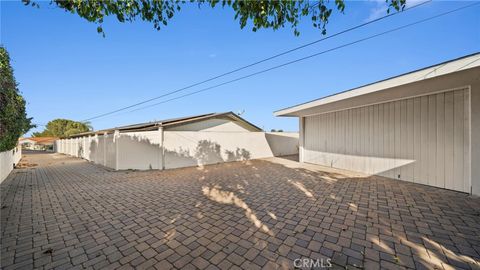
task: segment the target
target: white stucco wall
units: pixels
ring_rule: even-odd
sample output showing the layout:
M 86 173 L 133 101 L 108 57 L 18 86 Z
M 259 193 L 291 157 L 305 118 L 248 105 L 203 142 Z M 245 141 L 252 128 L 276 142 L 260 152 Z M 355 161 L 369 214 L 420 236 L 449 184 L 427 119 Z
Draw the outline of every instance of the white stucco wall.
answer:
M 299 133 L 295 132 L 269 132 L 264 134 L 265 136 L 274 156 L 281 156 L 299 154 Z
M 117 145 L 118 153 L 117 152 L 118 160 L 118 165 L 117 169 L 121 170 L 130 169 L 138 169 L 142 170 L 153 169 L 161 169 L 161 131 L 147 131 L 145 132 L 137 132 L 121 133 L 117 139 L 118 147 Z
M 81 141 L 83 152 L 82 150 L 82 154 L 81 158 L 88 159 L 89 159 L 91 150 L 90 148 L 91 140 L 92 139 L 91 136 L 87 136 L 89 137 L 82 137 Z
M 203 132 L 181 131 L 165 131 L 165 138 L 164 142 L 165 152 L 165 168 L 173 168 L 202 165 L 233 161 L 245 160 L 268 157 L 272 157 L 273 153 L 269 146 L 264 133 L 260 132 L 235 133 L 231 132 Z
M 119 170 L 134 169 L 144 170 L 151 169 L 167 169 L 243 160 L 262 158 L 280 155 L 298 154 L 298 133 L 237 132 L 191 131 L 158 131 L 132 132 L 97 136 L 72 139 L 58 140 L 56 144 L 59 152 L 86 159 L 98 164 Z M 82 151 L 76 152 L 69 149 L 77 149 L 80 144 L 85 149 L 82 156 Z
M 105 155 L 105 159 L 104 163 L 106 167 L 112 168 L 116 168 L 117 161 L 117 157 L 116 152 L 117 152 L 116 147 L 117 147 L 116 143 L 116 139 L 114 134 L 109 134 L 104 136 Z
M 20 160 L 22 155 L 22 151 L 21 147 L 16 147 L 15 149 L 8 151 L 0 152 L 0 183 L 4 181 L 6 179 L 13 169 L 14 165 L 18 164 Z

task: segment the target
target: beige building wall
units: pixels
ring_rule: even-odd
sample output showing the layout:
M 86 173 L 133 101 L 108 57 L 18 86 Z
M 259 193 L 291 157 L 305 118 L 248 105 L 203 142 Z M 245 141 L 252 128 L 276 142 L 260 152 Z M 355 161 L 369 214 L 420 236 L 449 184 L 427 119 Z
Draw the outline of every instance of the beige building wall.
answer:
M 193 123 L 181 125 L 174 127 L 167 128 L 170 131 L 203 131 L 226 132 L 251 132 L 248 129 L 229 119 L 217 119 L 209 119 Z
M 470 144 L 470 87 L 461 87 L 453 91 L 449 90 L 432 94 L 334 112 L 305 117 L 304 124 L 304 138 L 303 161 L 333 167 L 383 176 L 423 184 L 465 192 L 470 192 L 471 185 Z

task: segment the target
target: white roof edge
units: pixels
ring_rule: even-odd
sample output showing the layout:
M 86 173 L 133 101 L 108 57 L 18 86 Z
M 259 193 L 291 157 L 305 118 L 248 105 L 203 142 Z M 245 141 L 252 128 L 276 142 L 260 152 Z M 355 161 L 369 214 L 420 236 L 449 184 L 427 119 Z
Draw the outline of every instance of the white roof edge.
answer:
M 299 111 L 327 104 L 341 100 L 354 97 L 372 93 L 394 87 L 440 76 L 475 67 L 480 66 L 480 51 L 479 52 L 451 60 L 425 68 L 400 75 L 376 82 L 348 90 L 335 94 L 314 100 L 278 110 L 274 112 L 274 116 L 287 116 Z

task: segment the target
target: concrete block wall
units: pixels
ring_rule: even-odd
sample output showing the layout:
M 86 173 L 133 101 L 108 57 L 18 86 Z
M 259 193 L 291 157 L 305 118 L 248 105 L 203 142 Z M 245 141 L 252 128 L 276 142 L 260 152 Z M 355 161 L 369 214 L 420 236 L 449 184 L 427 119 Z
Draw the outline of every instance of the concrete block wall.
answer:
M 117 170 L 136 169 L 140 170 L 157 169 L 167 169 L 203 165 L 226 162 L 263 158 L 284 155 L 298 154 L 298 133 L 233 132 L 197 131 L 157 131 L 118 133 L 58 140 L 55 147 L 59 153 L 65 154 L 85 159 L 104 166 Z

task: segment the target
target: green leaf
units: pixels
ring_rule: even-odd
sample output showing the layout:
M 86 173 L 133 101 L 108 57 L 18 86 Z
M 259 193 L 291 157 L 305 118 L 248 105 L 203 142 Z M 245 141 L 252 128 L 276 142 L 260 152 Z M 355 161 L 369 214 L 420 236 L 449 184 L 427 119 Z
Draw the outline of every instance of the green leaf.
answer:
M 313 27 L 321 29 L 322 34 L 326 34 L 326 27 L 333 10 L 343 13 L 346 5 L 346 0 L 336 0 L 332 2 L 325 0 L 318 0 L 318 2 L 312 2 L 304 0 L 295 1 L 289 0 L 264 0 L 260 1 L 230 0 L 218 0 L 149 0 L 95 1 L 73 0 L 52 0 L 51 4 L 70 12 L 98 25 L 97 32 L 105 36 L 104 30 L 101 25 L 105 17 L 112 16 L 120 22 L 140 20 L 151 23 L 155 29 L 160 30 L 160 25 L 167 25 L 181 9 L 181 6 L 187 3 L 196 4 L 199 8 L 203 5 L 212 8 L 230 8 L 234 13 L 234 20 L 238 22 L 242 30 L 247 25 L 251 25 L 254 32 L 262 28 L 275 30 L 285 26 L 290 26 L 293 30 L 295 36 L 299 35 L 298 25 L 303 17 L 311 18 Z M 390 8 L 398 11 L 404 8 L 407 0 L 386 0 L 388 6 L 387 13 L 390 13 Z M 22 0 L 25 5 L 33 6 L 38 5 L 34 0 Z

